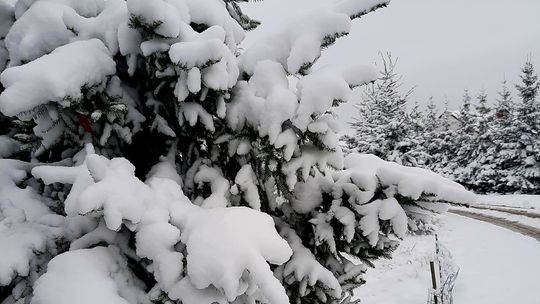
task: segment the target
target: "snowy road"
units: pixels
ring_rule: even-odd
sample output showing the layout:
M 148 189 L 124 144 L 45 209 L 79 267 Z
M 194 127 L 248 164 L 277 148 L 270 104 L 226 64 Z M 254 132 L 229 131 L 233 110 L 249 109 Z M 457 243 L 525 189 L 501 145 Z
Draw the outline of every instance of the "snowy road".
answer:
M 474 206 L 470 206 L 470 208 L 485 210 L 492 210 L 504 212 L 516 215 L 520 215 L 532 218 L 540 219 L 540 213 L 529 210 L 523 208 L 509 207 L 497 206 L 493 206 L 478 205 Z
M 540 243 L 534 239 L 495 225 L 453 214 L 449 214 L 440 232 L 439 237 L 452 252 L 457 264 L 461 267 L 454 291 L 454 303 L 499 304 L 517 303 L 522 304 L 540 304 Z
M 493 224 L 522 234 L 533 238 L 540 242 L 540 229 L 532 227 L 528 225 L 515 221 L 513 221 L 502 218 L 480 213 L 473 212 L 462 210 L 452 210 L 451 208 L 450 212 L 463 216 Z
M 454 304 L 506 304 L 510 303 L 523 304 L 540 304 L 540 241 L 492 224 L 454 214 L 446 214 L 439 232 L 439 238 L 451 251 L 460 270 L 454 290 Z M 366 304 L 411 304 L 426 303 L 427 291 L 430 284 L 429 261 L 434 251 L 434 236 L 411 236 L 406 238 L 395 253 L 393 260 L 381 260 L 376 262 L 376 268 L 369 270 L 366 276 L 367 283 L 357 290 L 356 295 Z

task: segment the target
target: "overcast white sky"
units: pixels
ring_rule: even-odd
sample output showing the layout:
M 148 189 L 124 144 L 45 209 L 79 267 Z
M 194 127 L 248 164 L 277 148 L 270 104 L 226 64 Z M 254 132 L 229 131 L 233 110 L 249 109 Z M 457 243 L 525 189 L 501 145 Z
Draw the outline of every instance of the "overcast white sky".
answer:
M 490 96 L 494 98 L 504 76 L 512 84 L 517 83 L 519 70 L 528 55 L 532 56 L 536 69 L 540 72 L 540 0 L 392 0 L 389 6 L 356 20 L 350 35 L 341 39 L 324 53 L 319 64 L 347 64 L 352 62 L 373 63 L 380 59 L 378 51 L 390 51 L 394 56 L 399 58 L 397 69 L 403 76 L 404 88 L 416 87 L 412 98 L 417 100 L 424 105 L 432 94 L 436 103 L 442 104 L 447 98 L 450 110 L 459 108 L 464 88 L 468 88 L 474 97 L 483 87 Z M 331 0 L 265 0 L 244 5 L 246 13 L 264 22 L 260 28 L 249 34 L 247 44 L 256 36 L 276 27 L 285 19 L 320 5 L 328 4 Z M 343 120 L 349 120 L 354 111 L 351 104 L 343 106 L 338 112 Z

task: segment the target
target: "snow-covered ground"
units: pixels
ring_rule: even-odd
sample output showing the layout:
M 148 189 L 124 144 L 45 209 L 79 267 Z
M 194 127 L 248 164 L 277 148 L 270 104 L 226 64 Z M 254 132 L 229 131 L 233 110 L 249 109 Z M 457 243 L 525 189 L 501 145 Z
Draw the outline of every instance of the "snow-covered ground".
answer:
M 478 195 L 477 198 L 478 203 L 491 205 L 517 207 L 531 209 L 540 209 L 540 195 L 509 195 L 492 194 L 488 195 Z
M 491 224 L 448 213 L 443 219 L 439 234 L 439 238 L 451 251 L 460 270 L 454 290 L 454 303 L 497 304 L 517 303 L 522 304 L 540 304 L 540 291 L 539 287 L 540 277 L 540 243 L 531 238 Z M 376 262 L 376 269 L 368 272 L 366 276 L 367 283 L 358 290 L 357 295 L 367 304 L 381 304 L 392 303 L 409 304 L 426 303 L 428 290 L 430 283 L 429 261 L 434 252 L 434 236 L 415 236 L 406 239 L 394 254 L 394 259 L 387 261 L 383 260 Z
M 355 291 L 355 297 L 359 297 L 365 304 L 426 303 L 428 288 L 431 284 L 429 264 L 430 259 L 434 256 L 435 250 L 435 240 L 433 236 L 409 236 L 403 240 L 398 248 L 393 254 L 393 258 L 390 260 L 383 259 L 375 262 L 375 269 L 368 269 L 367 273 L 365 277 L 368 282 Z
M 528 216 L 513 214 L 507 212 L 495 210 L 482 209 L 466 208 L 455 208 L 455 209 L 467 211 L 490 216 L 507 220 L 512 222 L 516 222 L 535 228 L 540 229 L 540 218 L 528 217 Z M 540 217 L 540 213 L 536 212 L 528 212 L 529 214 L 536 215 Z M 515 208 L 512 210 L 516 210 Z M 539 257 L 540 259 L 540 252 Z

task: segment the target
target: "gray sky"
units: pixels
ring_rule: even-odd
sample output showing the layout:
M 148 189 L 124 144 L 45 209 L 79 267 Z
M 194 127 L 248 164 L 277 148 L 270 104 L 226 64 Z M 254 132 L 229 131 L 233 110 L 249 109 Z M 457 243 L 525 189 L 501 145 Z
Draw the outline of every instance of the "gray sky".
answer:
M 417 100 L 421 104 L 425 104 L 429 96 L 433 94 L 435 102 L 442 105 L 447 98 L 450 110 L 459 108 L 464 89 L 468 88 L 474 97 L 483 87 L 493 100 L 504 76 L 512 85 L 518 81 L 519 69 L 528 55 L 532 56 L 537 71 L 540 72 L 540 0 L 392 0 L 389 6 L 355 21 L 350 35 L 337 41 L 335 45 L 326 50 L 318 64 L 336 63 L 342 65 L 352 62 L 365 63 L 373 63 L 379 60 L 379 51 L 390 51 L 394 57 L 398 57 L 397 71 L 403 75 L 404 89 L 415 86 L 415 93 L 411 96 L 411 100 Z M 302 12 L 327 3 L 332 0 L 267 0 L 243 5 L 245 12 L 263 22 L 262 26 L 248 35 L 247 44 L 256 36 L 274 28 L 283 20 Z M 351 104 L 341 106 L 338 111 L 342 120 L 349 121 L 354 111 Z

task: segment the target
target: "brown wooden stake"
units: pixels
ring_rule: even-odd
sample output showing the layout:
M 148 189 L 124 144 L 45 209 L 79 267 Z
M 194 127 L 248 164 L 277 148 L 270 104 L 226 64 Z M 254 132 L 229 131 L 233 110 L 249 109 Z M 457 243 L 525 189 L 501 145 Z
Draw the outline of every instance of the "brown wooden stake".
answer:
M 432 280 L 432 285 L 434 290 L 437 290 L 437 282 L 435 270 L 435 265 L 434 261 L 430 261 L 431 276 Z M 434 295 L 434 303 L 437 304 L 438 304 L 438 301 L 436 293 Z

